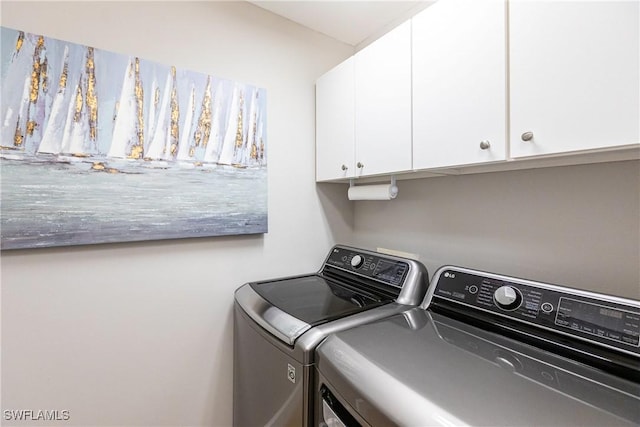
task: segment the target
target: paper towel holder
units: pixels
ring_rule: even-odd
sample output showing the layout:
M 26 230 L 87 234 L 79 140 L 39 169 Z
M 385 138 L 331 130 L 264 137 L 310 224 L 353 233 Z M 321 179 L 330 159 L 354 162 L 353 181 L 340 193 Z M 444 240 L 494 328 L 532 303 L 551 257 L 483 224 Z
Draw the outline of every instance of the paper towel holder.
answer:
M 363 185 L 355 186 L 355 179 L 350 179 L 349 192 L 348 190 L 350 200 L 391 200 L 396 198 L 399 191 L 396 182 L 396 177 L 392 175 L 390 185 Z M 360 194 L 362 192 L 358 190 L 369 190 L 369 189 L 374 191 L 376 195 L 370 194 L 366 195 L 358 194 L 358 197 L 352 198 L 352 193 L 356 193 L 357 190 Z

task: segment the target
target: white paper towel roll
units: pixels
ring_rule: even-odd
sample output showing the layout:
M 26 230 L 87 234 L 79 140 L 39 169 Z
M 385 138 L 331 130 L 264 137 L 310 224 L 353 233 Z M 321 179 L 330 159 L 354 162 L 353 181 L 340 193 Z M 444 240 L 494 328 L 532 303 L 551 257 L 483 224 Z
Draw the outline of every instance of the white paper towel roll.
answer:
M 392 184 L 382 184 L 380 185 L 359 185 L 357 186 L 353 185 L 349 187 L 348 194 L 348 200 L 390 200 L 395 198 L 398 193 L 398 187 Z

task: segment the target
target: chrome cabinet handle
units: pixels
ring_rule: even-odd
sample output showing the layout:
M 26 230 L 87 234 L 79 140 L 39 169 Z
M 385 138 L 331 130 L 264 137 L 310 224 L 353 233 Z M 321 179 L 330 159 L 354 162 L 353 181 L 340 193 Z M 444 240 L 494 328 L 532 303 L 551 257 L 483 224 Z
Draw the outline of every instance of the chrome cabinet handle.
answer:
M 358 162 L 357 165 L 358 168 L 362 169 L 364 166 L 365 165 L 360 162 Z
M 341 167 L 342 170 L 344 171 L 348 170 L 348 167 L 347 166 L 343 164 Z
M 484 140 L 480 142 L 480 147 L 482 150 L 486 150 L 490 148 L 490 142 L 488 140 Z
M 532 140 L 534 135 L 532 134 L 534 133 L 529 131 L 524 133 L 521 136 L 522 141 L 523 141 L 527 142 Z

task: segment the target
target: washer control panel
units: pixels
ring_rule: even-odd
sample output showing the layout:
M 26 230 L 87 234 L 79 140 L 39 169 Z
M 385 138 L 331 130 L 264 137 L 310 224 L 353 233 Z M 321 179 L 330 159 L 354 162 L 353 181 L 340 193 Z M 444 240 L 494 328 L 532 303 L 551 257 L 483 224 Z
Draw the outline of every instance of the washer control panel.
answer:
M 564 287 L 454 267 L 444 267 L 437 276 L 432 301 L 442 299 L 502 317 L 510 318 L 565 335 L 569 335 L 607 347 L 619 349 L 629 353 L 640 354 L 640 301 L 627 299 Z
M 395 287 L 402 288 L 410 268 L 408 263 L 400 260 L 385 256 L 381 254 L 375 254 L 343 247 L 335 247 L 330 254 L 325 263 L 325 264 L 347 272 L 373 279 Z

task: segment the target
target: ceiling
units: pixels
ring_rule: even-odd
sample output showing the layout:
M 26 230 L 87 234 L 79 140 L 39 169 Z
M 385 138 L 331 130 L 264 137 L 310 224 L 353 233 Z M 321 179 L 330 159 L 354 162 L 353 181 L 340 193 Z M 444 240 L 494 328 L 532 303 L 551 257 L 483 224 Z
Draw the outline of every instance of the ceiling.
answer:
M 412 11 L 425 7 L 434 1 L 415 0 L 411 1 L 371 1 L 349 0 L 342 1 L 322 0 L 276 1 L 249 0 L 253 4 L 314 30 L 353 46 L 357 46 L 373 36 L 379 36 L 383 30 L 402 19 L 407 19 Z

